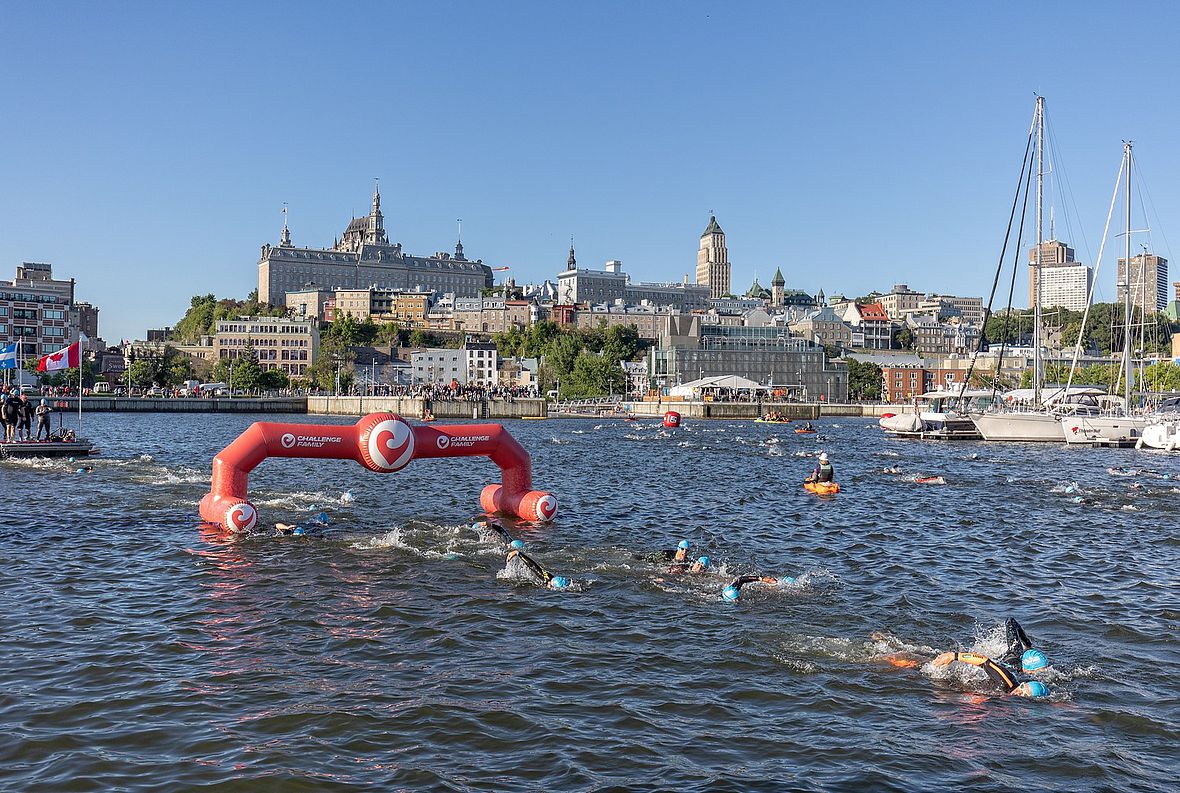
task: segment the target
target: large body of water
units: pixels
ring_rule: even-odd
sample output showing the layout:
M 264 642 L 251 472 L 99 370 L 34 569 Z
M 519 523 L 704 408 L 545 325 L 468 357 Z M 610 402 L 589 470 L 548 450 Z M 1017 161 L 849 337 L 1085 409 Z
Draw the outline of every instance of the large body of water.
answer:
M 252 475 L 252 497 L 267 524 L 329 513 L 332 529 L 322 538 L 253 537 L 234 541 L 200 528 L 195 517 L 212 456 L 259 416 L 88 415 L 86 433 L 104 447 L 90 474 L 65 461 L 0 462 L 0 671 L 0 788 L 7 790 L 263 790 L 425 789 L 436 790 L 1166 790 L 1179 780 L 1180 655 L 1178 651 L 1180 458 L 1135 451 L 886 440 L 867 419 L 824 420 L 820 437 L 794 435 L 791 426 L 695 422 L 669 434 L 655 422 L 544 421 L 507 425 L 533 456 L 536 484 L 558 495 L 562 511 L 552 525 L 516 527 L 537 559 L 576 582 L 575 591 L 555 593 L 503 576 L 503 551 L 467 529 L 483 485 L 499 477 L 488 460 L 417 461 L 397 475 L 373 475 L 354 463 L 270 460 Z M 999 652 L 997 625 L 1014 615 L 1053 662 L 1047 702 L 998 696 L 977 671 L 895 667 L 890 656 L 926 660 L 943 648 Z M 718 574 L 672 577 L 634 555 L 673 545 L 683 537 L 712 557 Z M 822 501 L 798 485 L 820 448 L 831 452 L 843 493 Z M 748 571 L 800 577 L 795 586 L 747 588 L 736 605 L 718 597 L 727 577 Z M 942 474 L 946 485 L 915 484 L 918 473 Z

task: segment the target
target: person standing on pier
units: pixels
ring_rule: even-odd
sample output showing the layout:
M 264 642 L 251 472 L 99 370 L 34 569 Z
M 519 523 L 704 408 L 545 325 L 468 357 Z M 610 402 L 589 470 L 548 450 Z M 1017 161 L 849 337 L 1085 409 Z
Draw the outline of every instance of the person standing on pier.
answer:
M 34 405 L 29 401 L 26 395 L 22 393 L 17 407 L 18 411 L 18 439 L 28 442 L 32 440 L 32 420 L 35 409 Z
M 39 404 L 35 409 L 35 413 L 37 420 L 37 433 L 36 438 L 38 441 L 42 440 L 42 431 L 44 431 L 44 440 L 49 441 L 51 437 L 50 417 L 49 416 L 52 410 L 46 399 L 41 399 Z
M 0 419 L 4 427 L 4 442 L 13 442 L 15 439 L 18 409 L 15 395 L 5 385 L 0 392 Z

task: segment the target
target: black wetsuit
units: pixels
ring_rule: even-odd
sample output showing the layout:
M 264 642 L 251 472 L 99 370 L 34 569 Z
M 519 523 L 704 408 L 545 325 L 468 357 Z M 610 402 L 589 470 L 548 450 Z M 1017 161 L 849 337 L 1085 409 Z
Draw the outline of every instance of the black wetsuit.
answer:
M 15 429 L 18 419 L 18 410 L 17 401 L 10 393 L 2 396 L 2 404 L 0 404 L 0 418 L 5 427 L 11 427 Z
M 508 559 L 517 558 L 535 575 L 539 578 L 544 585 L 548 585 L 553 576 L 536 561 L 522 551 L 515 550 L 509 555 Z
M 1022 654 L 1034 646 L 1023 629 L 1015 619 L 1009 618 L 1005 620 L 1006 650 L 1004 656 L 998 661 L 976 653 L 964 652 L 956 653 L 955 660 L 980 667 L 994 683 L 1010 694 L 1024 682 L 1024 678 L 1016 670 L 1021 668 Z
M 1004 656 L 1000 659 L 1002 663 L 1019 668 L 1021 664 L 1023 653 L 1028 650 L 1033 649 L 1033 643 L 1019 624 L 1014 618 L 1007 618 L 1005 622 L 1006 645 L 1007 649 Z
M 24 433 L 26 437 L 31 437 L 31 429 L 35 406 L 27 400 L 22 400 L 17 403 L 19 421 L 18 422 L 18 428 Z
M 488 522 L 486 529 L 488 531 L 497 534 L 502 540 L 504 545 L 507 546 L 511 544 L 514 539 L 500 523 Z
M 757 583 L 755 582 L 767 583 L 763 580 L 763 576 L 753 575 L 742 575 L 734 579 L 728 586 L 733 588 L 740 592 L 741 588 L 748 583 Z

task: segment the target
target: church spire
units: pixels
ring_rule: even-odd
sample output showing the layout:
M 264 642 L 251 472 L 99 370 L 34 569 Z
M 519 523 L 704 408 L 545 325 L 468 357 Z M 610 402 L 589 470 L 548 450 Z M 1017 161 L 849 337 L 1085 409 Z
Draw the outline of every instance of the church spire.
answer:
M 287 220 L 288 210 L 288 206 L 286 202 L 284 202 L 282 211 L 283 217 L 283 226 L 281 235 L 280 246 L 283 247 L 292 247 L 292 244 Z
M 371 210 L 368 220 L 364 242 L 370 244 L 387 243 L 383 226 L 383 217 L 380 207 L 381 199 L 379 189 L 379 179 L 375 179 L 375 188 L 372 201 Z
M 577 269 L 577 266 L 573 241 L 573 237 L 571 234 L 569 254 L 567 261 L 567 270 L 572 271 Z
M 464 251 L 461 239 L 461 230 L 462 218 L 457 219 L 458 227 L 458 236 L 455 248 L 455 258 L 459 260 L 465 260 Z

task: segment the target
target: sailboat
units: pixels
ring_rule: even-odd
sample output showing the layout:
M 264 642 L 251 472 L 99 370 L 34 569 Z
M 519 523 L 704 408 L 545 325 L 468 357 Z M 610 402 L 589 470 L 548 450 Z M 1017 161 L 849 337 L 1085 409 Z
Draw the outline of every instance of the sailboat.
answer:
M 1087 405 L 1070 400 L 1075 396 L 1069 389 L 1048 394 L 1043 393 L 1044 377 L 1044 364 L 1042 350 L 1041 262 L 1043 254 L 1043 206 L 1045 121 L 1043 96 L 1037 96 L 1034 120 L 1036 147 L 1036 259 L 1035 266 L 1037 273 L 1037 293 L 1034 302 L 1033 352 L 1034 356 L 1033 386 L 1030 394 L 1008 395 L 1015 396 L 998 408 L 980 413 L 971 413 L 970 417 L 982 437 L 988 441 L 1061 442 L 1062 434 L 1060 419 L 1063 413 L 1088 412 L 1091 408 Z
M 1124 344 L 1120 369 L 1124 387 L 1121 403 L 1115 410 L 1097 415 L 1076 416 L 1060 424 L 1066 443 L 1088 445 L 1130 445 L 1142 436 L 1147 420 L 1143 414 L 1134 414 L 1132 403 L 1134 377 L 1132 351 L 1133 304 L 1131 298 L 1131 235 L 1132 201 L 1131 184 L 1133 159 L 1131 141 L 1125 141 L 1120 176 L 1126 171 L 1125 214 L 1125 262 L 1122 281 L 1118 284 L 1124 296 Z M 1147 309 L 1144 296 L 1140 301 L 1145 314 Z M 1143 289 L 1143 277 L 1141 273 L 1139 288 Z
M 1163 400 L 1157 407 L 1144 428 L 1140 437 L 1136 443 L 1136 448 L 1150 448 L 1171 451 L 1180 450 L 1180 397 L 1170 397 Z

